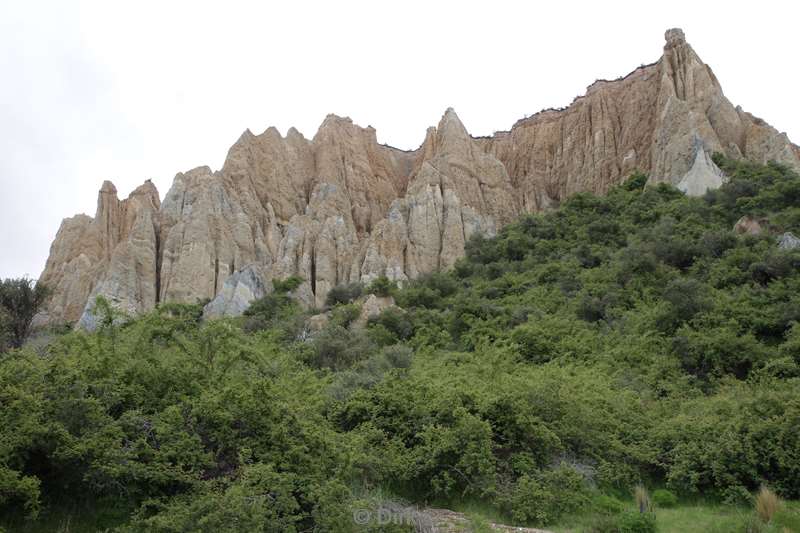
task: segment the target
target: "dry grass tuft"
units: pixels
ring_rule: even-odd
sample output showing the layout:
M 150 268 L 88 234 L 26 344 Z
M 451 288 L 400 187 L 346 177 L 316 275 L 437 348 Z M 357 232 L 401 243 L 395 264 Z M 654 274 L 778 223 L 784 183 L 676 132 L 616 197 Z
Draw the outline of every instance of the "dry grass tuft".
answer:
M 755 498 L 755 510 L 756 512 L 763 522 L 768 523 L 771 521 L 775 513 L 780 509 L 782 502 L 779 496 L 765 486 L 762 486 Z
M 646 488 L 642 485 L 637 485 L 634 490 L 634 495 L 636 503 L 640 513 L 650 512 L 651 508 L 651 503 L 649 494 Z

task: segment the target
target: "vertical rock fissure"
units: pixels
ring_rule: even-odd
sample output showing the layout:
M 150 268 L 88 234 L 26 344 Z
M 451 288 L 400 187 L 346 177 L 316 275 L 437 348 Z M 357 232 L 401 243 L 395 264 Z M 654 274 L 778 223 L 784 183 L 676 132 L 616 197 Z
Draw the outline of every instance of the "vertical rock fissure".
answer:
M 158 305 L 161 300 L 161 271 L 163 258 L 162 257 L 161 237 L 159 231 L 155 231 L 155 304 Z
M 316 297 L 316 252 L 312 248 L 310 263 L 310 280 L 311 290 L 312 294 Z
M 219 266 L 219 257 L 215 255 L 214 277 L 214 284 L 213 293 L 211 297 L 215 297 L 218 291 Z

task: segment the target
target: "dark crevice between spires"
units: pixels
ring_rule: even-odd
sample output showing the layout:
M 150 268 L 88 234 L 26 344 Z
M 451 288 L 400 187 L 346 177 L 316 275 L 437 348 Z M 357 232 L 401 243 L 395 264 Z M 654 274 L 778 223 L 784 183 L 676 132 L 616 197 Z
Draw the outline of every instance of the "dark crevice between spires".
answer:
M 316 265 L 315 252 L 313 249 L 311 254 L 310 271 L 310 282 L 312 294 L 316 297 Z
M 216 296 L 218 287 L 219 269 L 219 260 L 218 255 L 216 258 L 215 256 L 214 278 L 214 287 L 212 299 Z
M 158 305 L 161 300 L 161 276 L 162 260 L 163 262 L 160 236 L 160 232 L 155 230 L 155 245 L 156 249 L 155 251 L 156 255 L 155 260 L 155 304 Z

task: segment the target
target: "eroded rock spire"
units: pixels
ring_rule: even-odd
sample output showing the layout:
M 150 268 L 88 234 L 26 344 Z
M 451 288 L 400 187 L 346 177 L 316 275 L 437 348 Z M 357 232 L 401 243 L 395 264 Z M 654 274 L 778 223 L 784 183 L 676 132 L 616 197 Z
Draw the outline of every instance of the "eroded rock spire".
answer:
M 614 81 L 598 80 L 566 109 L 543 111 L 516 123 L 510 130 L 485 138 L 472 138 L 453 109 L 447 109 L 436 127 L 430 127 L 419 150 L 408 152 L 378 144 L 374 128 L 357 126 L 350 119 L 329 114 L 311 140 L 292 128 L 284 138 L 274 127 L 257 136 L 247 130 L 232 146 L 220 172 L 203 166 L 177 175 L 162 204 L 152 184 L 146 183 L 122 201 L 110 181 L 101 186 L 95 218 L 82 215 L 64 220 L 55 240 L 41 280 L 55 289 L 48 310 L 51 320 L 92 324 L 91 301 L 100 294 L 128 313 L 150 310 L 159 301 L 195 302 L 212 299 L 207 311 L 216 316 L 241 312 L 251 299 L 271 289 L 270 279 L 299 275 L 304 281 L 294 295 L 309 306 L 323 306 L 327 292 L 337 284 L 370 280 L 382 275 L 401 281 L 453 265 L 464 252 L 464 243 L 475 233 L 491 235 L 520 214 L 552 208 L 574 193 L 586 191 L 602 194 L 637 169 L 649 174 L 651 182 L 669 182 L 694 195 L 719 185 L 724 178 L 709 157 L 715 152 L 762 163 L 773 159 L 800 169 L 800 150 L 781 132 L 729 103 L 711 69 L 700 60 L 680 29 L 669 29 L 661 58 Z

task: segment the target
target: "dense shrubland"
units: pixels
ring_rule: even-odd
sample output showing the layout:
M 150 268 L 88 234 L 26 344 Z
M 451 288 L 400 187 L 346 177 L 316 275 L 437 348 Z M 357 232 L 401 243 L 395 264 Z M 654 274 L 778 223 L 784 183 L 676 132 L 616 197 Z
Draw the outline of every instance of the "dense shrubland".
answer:
M 133 321 L 103 320 L 97 333 L 72 332 L 55 339 L 45 351 L 13 350 L 0 359 L 0 502 L 16 521 L 53 508 L 102 509 L 125 531 L 363 531 L 352 521 L 352 509 L 374 505 L 378 494 L 422 505 L 479 500 L 518 524 L 548 524 L 574 513 L 596 513 L 596 531 L 651 531 L 651 510 L 641 513 L 622 502 L 638 484 L 653 487 L 656 511 L 698 494 L 724 502 L 744 502 L 763 484 L 789 500 L 800 496 L 800 250 L 779 250 L 774 233 L 800 230 L 800 177 L 783 167 L 753 165 L 716 158 L 732 181 L 704 198 L 687 198 L 666 184 L 645 188 L 640 174 L 601 197 L 580 193 L 549 214 L 526 216 L 491 239 L 474 237 L 454 271 L 430 275 L 399 288 L 386 280 L 335 288 L 328 299 L 330 320 L 319 332 L 308 331 L 307 315 L 288 296 L 298 280 L 288 280 L 239 319 L 202 322 L 198 306 L 169 304 Z M 394 296 L 401 309 L 389 308 L 361 329 L 352 327 L 364 292 Z M 768 218 L 769 230 L 758 236 L 736 236 L 731 229 L 742 214 Z

